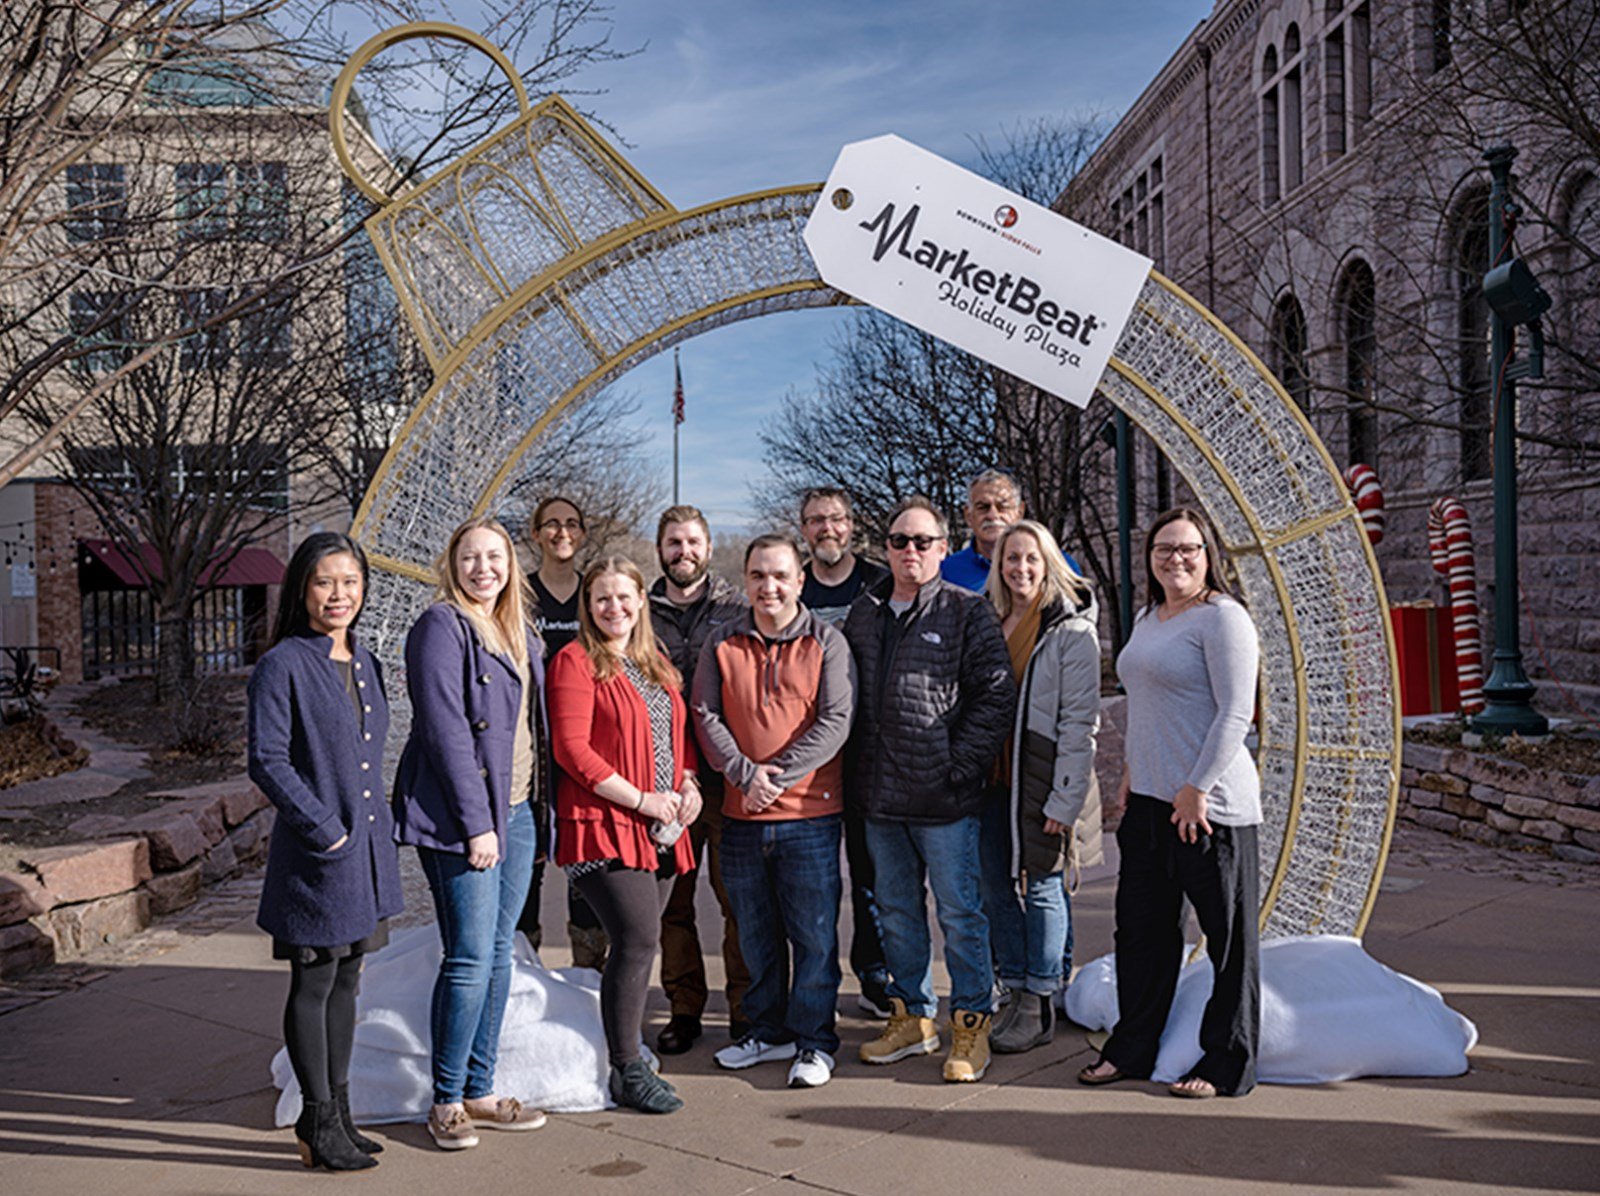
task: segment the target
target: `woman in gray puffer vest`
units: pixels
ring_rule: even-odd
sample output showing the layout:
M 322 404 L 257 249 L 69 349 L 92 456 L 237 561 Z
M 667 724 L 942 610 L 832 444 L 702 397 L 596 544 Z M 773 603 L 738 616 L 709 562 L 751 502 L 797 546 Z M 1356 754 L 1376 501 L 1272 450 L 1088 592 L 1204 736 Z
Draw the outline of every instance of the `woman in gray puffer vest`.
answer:
M 1070 866 L 1100 859 L 1100 796 L 1094 768 L 1101 667 L 1095 603 L 1087 584 L 1068 566 L 1055 539 L 1043 525 L 1025 519 L 1006 529 L 997 544 L 987 593 L 1000 615 L 1020 693 L 1013 735 L 995 769 L 995 787 L 984 807 L 982 826 L 982 887 L 999 979 L 1007 991 L 990 1040 L 999 1053 L 1022 1052 L 1051 1041 L 1055 1026 L 1051 999 L 1064 981 L 1063 964 L 1070 927 L 1070 906 L 1065 882 Z

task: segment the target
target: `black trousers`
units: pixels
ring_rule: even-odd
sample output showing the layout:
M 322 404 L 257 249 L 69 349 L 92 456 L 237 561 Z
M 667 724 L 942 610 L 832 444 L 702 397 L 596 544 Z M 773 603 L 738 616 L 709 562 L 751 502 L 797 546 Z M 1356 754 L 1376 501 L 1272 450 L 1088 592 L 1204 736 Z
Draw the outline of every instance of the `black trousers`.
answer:
M 1119 1020 L 1102 1056 L 1129 1076 L 1148 1077 L 1153 1071 L 1182 965 L 1185 896 L 1194 907 L 1215 973 L 1213 991 L 1202 1017 L 1200 1039 L 1203 1055 L 1191 1074 L 1207 1080 L 1223 1095 L 1242 1095 L 1254 1088 L 1259 1035 L 1258 828 L 1219 826 L 1192 845 L 1179 839 L 1169 803 L 1134 793 L 1117 833 L 1121 861 L 1115 905 L 1115 935 Z

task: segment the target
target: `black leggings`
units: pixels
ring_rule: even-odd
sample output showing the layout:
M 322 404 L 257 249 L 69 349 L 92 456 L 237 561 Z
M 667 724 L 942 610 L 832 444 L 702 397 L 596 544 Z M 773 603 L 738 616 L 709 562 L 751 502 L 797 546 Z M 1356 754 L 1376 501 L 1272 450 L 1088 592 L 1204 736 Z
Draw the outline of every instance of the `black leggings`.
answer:
M 650 971 L 659 945 L 661 915 L 670 894 L 674 877 L 639 870 L 621 868 L 593 870 L 576 879 L 574 885 L 597 915 L 610 940 L 610 956 L 602 974 L 601 1007 L 609 1058 L 613 1065 L 620 1066 L 638 1059 Z
M 305 1102 L 323 1103 L 332 1100 L 332 1087 L 347 1084 L 355 1029 L 357 992 L 363 957 L 359 954 L 309 964 L 291 960 L 291 983 L 284 1016 L 284 1032 L 289 1058 Z

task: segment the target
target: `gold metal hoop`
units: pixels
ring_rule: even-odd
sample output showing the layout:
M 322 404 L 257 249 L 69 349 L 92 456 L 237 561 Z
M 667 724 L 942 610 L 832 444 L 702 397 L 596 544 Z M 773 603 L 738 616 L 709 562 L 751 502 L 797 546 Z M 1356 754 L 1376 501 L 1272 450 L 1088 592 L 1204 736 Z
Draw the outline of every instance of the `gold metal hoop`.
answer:
M 394 197 L 362 174 L 351 153 L 345 131 L 344 113 L 357 75 L 382 51 L 409 40 L 432 38 L 457 41 L 479 50 L 490 58 L 505 76 L 516 94 L 521 113 L 526 116 L 531 107 L 525 87 L 509 58 L 496 46 L 478 33 L 460 26 L 442 22 L 411 22 L 380 32 L 361 45 L 340 72 L 332 93 L 329 109 L 329 128 L 335 154 L 341 168 L 350 180 L 361 192 L 380 206 L 388 205 Z

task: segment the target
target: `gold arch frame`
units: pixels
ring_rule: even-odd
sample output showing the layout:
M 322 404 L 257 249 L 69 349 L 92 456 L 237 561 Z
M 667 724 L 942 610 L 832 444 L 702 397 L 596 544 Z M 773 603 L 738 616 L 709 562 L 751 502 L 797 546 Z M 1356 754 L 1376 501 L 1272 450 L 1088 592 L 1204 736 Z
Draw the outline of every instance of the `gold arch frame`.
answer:
M 561 416 L 646 358 L 702 331 L 753 315 L 850 302 L 819 279 L 799 236 L 821 185 L 773 188 L 679 212 L 559 98 L 536 106 L 396 201 L 386 199 L 366 224 L 436 376 L 388 451 L 353 525 L 376 567 L 365 621 L 381 655 L 397 668 L 405 630 L 428 598 L 433 555 L 459 519 L 495 509 L 529 447 Z M 1264 643 L 1259 724 L 1264 797 L 1262 926 L 1266 934 L 1360 933 L 1371 913 L 1388 848 L 1397 794 L 1400 733 L 1394 651 L 1380 575 L 1353 502 L 1303 414 L 1241 340 L 1176 285 L 1152 273 L 1099 388 L 1158 443 L 1199 496 L 1235 559 Z M 477 36 L 453 27 L 403 26 L 366 43 L 341 75 L 334 104 L 347 97 L 356 72 L 386 46 L 413 36 L 450 36 L 486 48 Z

